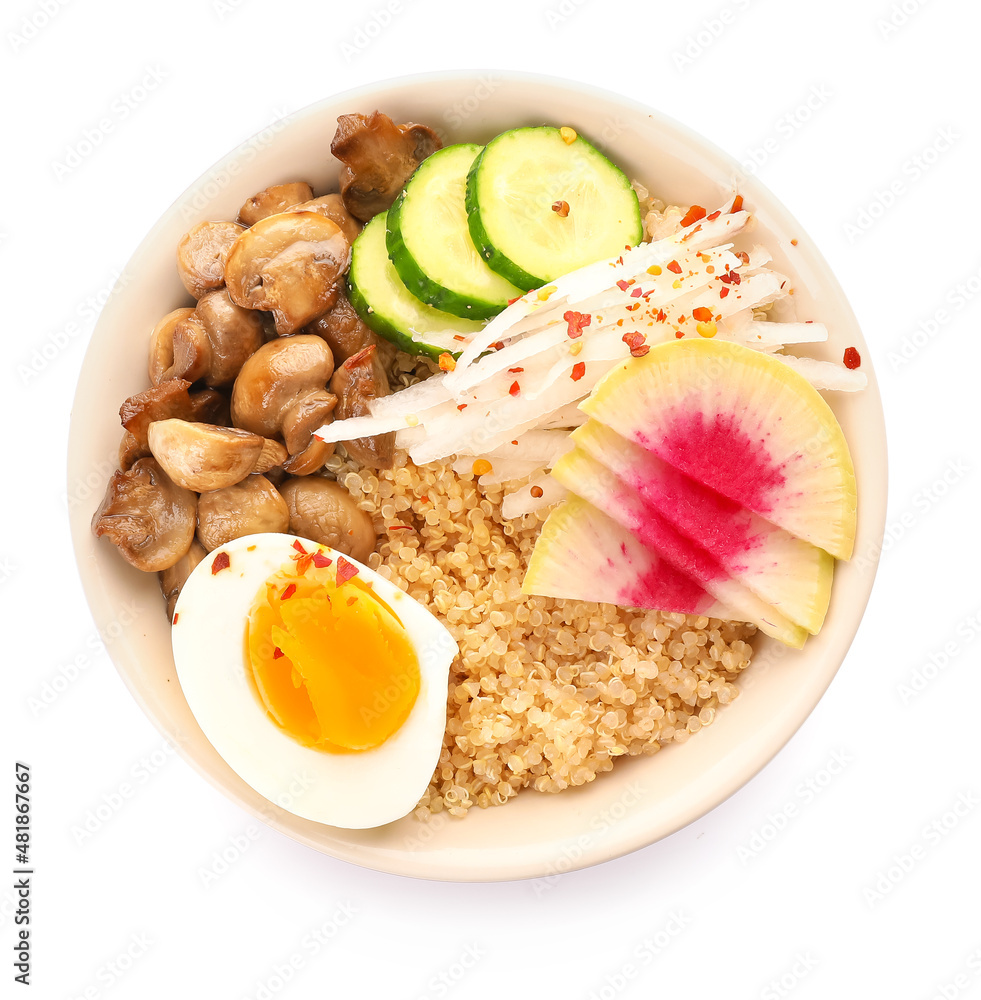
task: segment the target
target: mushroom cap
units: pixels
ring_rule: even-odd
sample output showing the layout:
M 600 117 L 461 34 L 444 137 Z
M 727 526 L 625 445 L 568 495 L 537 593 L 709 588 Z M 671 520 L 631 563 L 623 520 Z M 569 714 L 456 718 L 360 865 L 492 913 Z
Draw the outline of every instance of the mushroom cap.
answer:
M 148 430 L 149 447 L 155 459 L 174 482 L 186 489 L 201 492 L 219 489 L 238 483 L 253 471 L 263 451 L 265 441 L 261 436 L 236 428 L 171 418 L 151 423 Z
M 331 380 L 330 387 L 338 401 L 334 414 L 337 420 L 370 414 L 370 404 L 374 399 L 389 395 L 390 391 L 387 375 L 374 346 L 370 345 L 345 361 L 335 372 Z M 394 431 L 342 442 L 350 457 L 363 466 L 374 468 L 391 468 L 394 458 Z
M 227 289 L 222 288 L 207 294 L 199 301 L 195 313 L 204 326 L 211 349 L 209 369 L 205 377 L 208 386 L 219 386 L 231 384 L 245 362 L 265 341 L 261 315 L 250 309 L 241 307 L 230 299 Z
M 246 226 L 251 226 L 265 218 L 283 212 L 292 207 L 313 199 L 313 189 L 305 182 L 290 182 L 288 183 L 269 186 L 248 199 L 239 211 L 238 221 Z
M 408 123 L 396 126 L 390 117 L 376 110 L 370 115 L 340 115 L 336 132 L 331 144 L 331 152 L 343 165 L 339 176 L 341 193 L 346 207 L 354 217 L 365 222 L 389 208 L 417 166 L 427 157 L 442 147 L 442 142 L 433 130 L 424 124 Z
M 168 620 L 173 622 L 176 603 L 182 588 L 190 574 L 197 565 L 207 554 L 206 549 L 194 538 L 188 551 L 172 566 L 158 573 L 161 591 L 166 601 Z
M 199 223 L 182 236 L 177 248 L 177 268 L 179 276 L 186 290 L 198 300 L 209 291 L 219 288 L 224 284 L 224 270 L 228 254 L 236 239 L 244 231 L 244 227 L 229 221 Z
M 125 559 L 137 569 L 147 572 L 162 571 L 174 565 L 188 552 L 194 537 L 197 498 L 193 493 L 172 481 L 153 457 L 143 457 L 134 462 L 129 470 L 113 472 L 104 498 L 92 519 L 92 530 L 97 537 L 105 536 L 116 545 Z
M 169 379 L 156 386 L 127 398 L 121 406 L 119 412 L 122 425 L 143 449 L 148 448 L 147 431 L 150 423 L 174 417 L 189 421 L 225 425 L 230 422 L 229 403 L 225 396 L 213 389 L 206 389 L 193 394 L 188 392 L 192 382 L 182 379 Z
M 323 392 L 334 370 L 333 356 L 327 344 L 318 336 L 303 334 L 278 339 L 265 344 L 247 360 L 235 381 L 232 392 L 231 414 L 234 425 L 256 434 L 271 438 L 281 433 L 287 411 L 302 398 L 313 392 Z
M 250 533 L 269 532 L 285 532 L 289 525 L 290 515 L 286 502 L 270 481 L 261 475 L 250 475 L 241 482 L 219 490 L 202 493 L 198 500 L 197 536 L 200 542 L 209 552 L 231 540 Z
M 334 221 L 341 229 L 349 243 L 353 244 L 363 227 L 362 223 L 349 213 L 345 205 L 342 196 L 338 193 L 331 193 L 291 207 L 287 210 L 291 212 L 305 211 L 316 212 Z
M 375 547 L 376 535 L 370 516 L 358 507 L 350 493 L 338 483 L 318 476 L 288 479 L 279 487 L 290 513 L 290 531 L 334 548 L 362 562 L 366 560 Z
M 174 363 L 174 336 L 177 325 L 192 315 L 195 309 L 189 307 L 184 307 L 172 311 L 163 317 L 156 325 L 151 333 L 150 339 L 148 363 L 148 373 L 151 384 L 155 386 L 171 376 L 167 374 Z
M 272 311 L 278 334 L 285 335 L 292 333 L 329 309 L 336 298 L 339 283 L 348 266 L 351 247 L 338 225 L 329 218 L 314 212 L 285 212 L 262 219 L 238 238 L 228 257 L 225 276 L 227 288 L 233 302 L 246 309 Z

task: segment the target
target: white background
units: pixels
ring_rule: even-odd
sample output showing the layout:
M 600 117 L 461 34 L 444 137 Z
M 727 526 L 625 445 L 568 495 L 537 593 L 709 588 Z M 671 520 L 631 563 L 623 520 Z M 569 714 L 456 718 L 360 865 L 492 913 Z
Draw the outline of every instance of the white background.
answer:
M 0 19 L 0 88 L 6 109 L 0 172 L 0 269 L 4 301 L 2 383 L 6 458 L 0 555 L 5 659 L 0 799 L 11 801 L 14 758 L 31 762 L 34 785 L 34 994 L 41 997 L 420 997 L 877 996 L 916 998 L 981 996 L 979 701 L 978 379 L 981 297 L 978 7 L 963 0 L 886 0 L 634 2 L 547 0 L 476 5 L 448 0 L 391 0 L 386 29 L 370 26 L 385 0 L 328 4 L 305 0 L 176 0 L 151 6 L 123 0 L 6 0 Z M 239 812 L 163 745 L 118 678 L 89 618 L 69 552 L 63 473 L 71 396 L 98 305 L 139 240 L 173 200 L 213 162 L 275 118 L 349 87 L 415 71 L 481 67 L 528 70 L 590 82 L 621 92 L 684 122 L 759 172 L 827 256 L 863 324 L 883 390 L 890 441 L 891 483 L 887 541 L 875 591 L 856 642 L 820 707 L 772 764 L 721 807 L 671 838 L 626 858 L 544 883 L 435 884 L 364 871 L 301 847 Z M 12 896 L 7 875 L 0 883 L 3 996 L 11 993 Z M 79 839 L 76 829 L 125 782 L 135 790 L 94 835 Z M 2 867 L 13 861 L 12 809 L 3 805 Z M 25 375 L 34 353 L 53 343 L 41 371 Z M 306 936 L 326 926 L 321 945 Z

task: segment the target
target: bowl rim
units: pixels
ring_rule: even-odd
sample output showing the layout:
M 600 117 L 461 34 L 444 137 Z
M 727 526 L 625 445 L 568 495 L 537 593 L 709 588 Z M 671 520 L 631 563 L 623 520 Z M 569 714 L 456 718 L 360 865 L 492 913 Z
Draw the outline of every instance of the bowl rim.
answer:
M 777 197 L 728 153 L 687 125 L 630 96 L 577 80 L 525 71 L 486 68 L 430 71 L 378 80 L 329 95 L 286 116 L 290 125 L 322 114 L 325 109 L 346 102 L 355 107 L 359 101 L 398 89 L 446 82 L 473 83 L 487 77 L 521 85 L 550 87 L 628 109 L 651 119 L 729 170 L 734 178 L 767 194 L 769 213 L 807 239 L 808 261 L 823 287 L 833 290 L 864 345 L 859 324 L 837 279 L 817 245 Z M 654 834 L 642 830 L 583 850 L 580 857 L 561 870 L 563 874 L 620 858 L 668 837 L 710 813 L 754 778 L 780 751 L 805 722 L 837 675 L 857 632 L 873 589 L 885 528 L 888 475 L 884 414 L 868 350 L 862 368 L 871 376 L 863 395 L 871 396 L 876 419 L 868 431 L 878 437 L 882 477 L 876 484 L 880 501 L 864 514 L 872 520 L 867 580 L 862 599 L 851 606 L 850 624 L 838 637 L 839 656 L 803 709 L 781 728 L 778 738 L 766 744 L 722 791 L 694 799 Z M 541 861 L 500 863 L 490 871 L 475 870 L 469 858 L 445 870 L 434 870 L 432 864 L 418 863 L 424 857 L 395 858 L 385 851 L 371 855 L 370 848 L 330 849 L 281 820 L 275 811 L 260 811 L 216 776 L 184 747 L 179 732 L 173 733 L 160 711 L 110 651 L 109 659 L 144 714 L 185 760 L 214 787 L 253 816 L 296 841 L 328 855 L 369 870 L 435 881 L 484 882 L 539 878 L 556 874 L 543 868 Z M 138 273 L 142 259 L 151 253 L 161 233 L 204 181 L 233 164 L 242 148 L 262 135 L 264 128 L 236 146 L 206 169 L 176 197 L 132 252 L 120 274 Z M 79 479 L 74 463 L 85 450 L 76 410 L 85 385 L 93 376 L 100 329 L 106 324 L 119 288 L 126 283 L 118 279 L 90 336 L 74 393 L 68 437 L 68 492 Z M 69 518 L 75 562 L 87 603 L 98 628 L 108 620 L 94 564 L 84 556 L 91 538 L 89 521 L 69 505 Z

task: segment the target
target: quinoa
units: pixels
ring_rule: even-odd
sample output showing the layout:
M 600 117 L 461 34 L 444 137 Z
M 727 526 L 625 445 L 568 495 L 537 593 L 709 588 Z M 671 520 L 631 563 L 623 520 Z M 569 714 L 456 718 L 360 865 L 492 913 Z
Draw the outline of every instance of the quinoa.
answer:
M 392 469 L 379 472 L 358 468 L 339 451 L 327 465 L 373 519 L 380 541 L 368 564 L 424 605 L 444 623 L 461 649 L 450 670 L 444 745 L 433 777 L 415 812 L 421 820 L 438 811 L 462 818 L 472 806 L 502 805 L 526 787 L 549 793 L 590 782 L 620 757 L 655 753 L 665 744 L 684 741 L 714 720 L 717 709 L 737 697 L 736 677 L 750 664 L 752 626 L 701 617 L 621 608 L 611 605 L 525 595 L 520 591 L 525 570 L 548 510 L 536 512 L 514 521 L 502 518 L 500 506 L 509 484 L 481 486 L 472 475 L 457 475 L 448 464 L 415 465 L 399 450 Z

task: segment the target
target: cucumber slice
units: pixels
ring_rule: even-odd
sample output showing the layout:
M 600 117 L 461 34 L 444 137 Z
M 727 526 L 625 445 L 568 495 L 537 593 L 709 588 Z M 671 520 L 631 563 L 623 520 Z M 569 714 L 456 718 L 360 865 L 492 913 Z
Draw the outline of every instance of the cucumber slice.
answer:
M 594 261 L 616 255 L 641 241 L 643 232 L 638 200 L 625 174 L 579 135 L 568 144 L 557 127 L 544 126 L 520 128 L 504 132 L 490 142 L 473 164 L 467 182 L 466 202 L 471 237 L 490 267 L 522 289 L 529 290 Z M 570 206 L 565 218 L 552 208 L 559 201 Z
M 387 251 L 405 287 L 426 304 L 464 318 L 485 319 L 494 316 L 523 291 L 490 268 L 478 252 L 470 237 L 465 199 L 468 172 L 482 147 L 475 144 L 460 144 L 443 148 L 423 161 L 389 211 L 387 217 Z
M 371 219 L 352 246 L 352 258 L 348 276 L 348 296 L 354 308 L 369 327 L 408 353 L 428 355 L 436 360 L 445 351 L 458 356 L 474 333 L 482 328 L 482 323 L 468 321 L 433 308 L 414 297 L 404 286 L 387 255 L 385 213 Z

